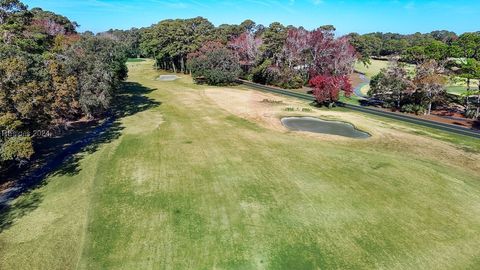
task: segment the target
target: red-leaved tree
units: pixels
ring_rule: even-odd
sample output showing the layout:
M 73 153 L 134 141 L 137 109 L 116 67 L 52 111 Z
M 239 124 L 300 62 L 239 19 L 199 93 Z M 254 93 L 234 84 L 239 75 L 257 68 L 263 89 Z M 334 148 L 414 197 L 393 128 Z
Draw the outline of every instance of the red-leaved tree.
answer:
M 284 60 L 289 68 L 303 69 L 307 67 L 308 59 L 308 52 L 309 48 L 308 43 L 310 32 L 309 32 L 303 28 L 293 28 L 288 30 L 287 35 L 283 49 Z
M 342 76 L 351 74 L 354 69 L 354 64 L 356 60 L 356 51 L 351 45 L 346 37 L 335 39 L 332 32 L 320 28 L 311 32 L 309 40 L 309 45 L 311 53 L 312 64 L 310 66 L 310 71 L 312 79 L 316 75 L 323 75 Z
M 334 29 L 323 27 L 312 31 L 308 31 L 302 28 L 293 28 L 288 31 L 283 50 L 283 58 L 284 62 L 289 69 L 296 72 L 307 73 L 309 78 L 314 82 L 318 82 L 322 85 L 322 89 L 337 88 L 337 84 L 346 89 L 347 95 L 350 90 L 350 83 L 347 78 L 353 72 L 356 59 L 356 52 L 346 37 L 335 38 Z M 326 91 L 332 94 L 336 91 Z
M 239 58 L 241 66 L 250 66 L 254 64 L 257 57 L 259 53 L 259 49 L 262 43 L 261 38 L 257 37 L 251 32 L 244 32 L 239 36 L 228 43 L 228 47 L 237 53 Z
M 338 76 L 324 75 L 317 75 L 311 79 L 309 83 L 312 88 L 313 86 L 313 93 L 316 99 L 319 104 L 327 104 L 330 106 L 334 103 L 339 100 L 341 90 L 345 91 L 344 92 L 345 96 L 349 97 L 353 93 L 353 89 L 348 76 L 342 75 Z

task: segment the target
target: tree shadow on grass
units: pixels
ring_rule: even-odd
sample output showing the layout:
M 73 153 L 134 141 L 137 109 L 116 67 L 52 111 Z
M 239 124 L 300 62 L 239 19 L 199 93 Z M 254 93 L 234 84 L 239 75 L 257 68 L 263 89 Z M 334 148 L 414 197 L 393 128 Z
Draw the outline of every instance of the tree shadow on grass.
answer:
M 133 82 L 125 82 L 114 101 L 112 108 L 105 119 L 96 123 L 79 127 L 59 137 L 43 139 L 36 144 L 37 153 L 27 169 L 22 172 L 19 170 L 11 172 L 16 184 L 0 195 L 0 232 L 7 228 L 18 218 L 33 210 L 41 203 L 42 195 L 34 190 L 46 184 L 48 176 L 74 176 L 80 172 L 80 162 L 87 155 L 96 152 L 101 145 L 111 142 L 119 138 L 124 128 L 118 120 L 125 117 L 160 106 L 162 102 L 158 102 L 145 95 L 155 90 Z M 24 195 L 14 202 L 20 195 Z
M 43 195 L 38 192 L 33 191 L 26 193 L 16 201 L 10 204 L 0 204 L 0 233 L 11 226 L 15 220 L 22 217 L 28 213 L 34 210 L 38 207 L 42 200 Z

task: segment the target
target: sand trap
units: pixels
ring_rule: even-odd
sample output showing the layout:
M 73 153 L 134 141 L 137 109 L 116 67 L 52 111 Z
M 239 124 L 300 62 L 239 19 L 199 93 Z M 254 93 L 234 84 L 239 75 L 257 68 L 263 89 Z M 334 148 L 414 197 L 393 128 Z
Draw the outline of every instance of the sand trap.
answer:
M 181 78 L 182 77 L 179 77 L 175 75 L 162 75 L 156 80 L 163 81 L 174 81 Z

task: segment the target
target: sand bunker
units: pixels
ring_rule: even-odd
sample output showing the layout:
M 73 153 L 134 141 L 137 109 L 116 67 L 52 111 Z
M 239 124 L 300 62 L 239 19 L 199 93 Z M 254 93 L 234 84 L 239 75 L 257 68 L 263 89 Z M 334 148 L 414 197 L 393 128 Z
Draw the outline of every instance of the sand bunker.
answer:
M 174 81 L 181 78 L 182 77 L 179 77 L 175 75 L 162 75 L 156 80 L 163 81 Z

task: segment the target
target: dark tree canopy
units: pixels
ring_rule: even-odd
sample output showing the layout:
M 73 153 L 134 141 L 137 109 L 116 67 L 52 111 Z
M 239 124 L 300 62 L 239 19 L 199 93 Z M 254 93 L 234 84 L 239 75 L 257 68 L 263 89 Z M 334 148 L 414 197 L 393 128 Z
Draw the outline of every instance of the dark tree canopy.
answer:
M 372 33 L 361 35 L 354 33 L 349 34 L 351 43 L 366 62 L 371 57 L 387 57 L 395 56 L 400 57 L 404 62 L 417 63 L 427 60 L 434 60 L 439 61 L 451 58 L 473 58 L 480 61 L 480 32 L 464 33 L 459 36 L 451 31 L 442 30 L 440 31 L 434 31 L 424 34 L 418 33 L 407 35 L 392 33 Z
M 156 59 L 159 68 L 170 69 L 186 72 L 186 58 L 188 54 L 197 50 L 204 42 L 208 41 L 215 31 L 215 27 L 207 19 L 200 17 L 189 19 L 164 20 L 147 29 L 144 29 L 141 39 L 140 49 L 143 55 Z
M 79 35 L 76 31 L 78 24 L 61 15 L 35 8 L 30 10 L 18 0 L 0 0 L 0 170 L 6 165 L 30 158 L 34 154 L 35 130 L 49 130 L 63 126 L 70 121 L 76 121 L 84 117 L 91 118 L 104 116 L 108 111 L 116 91 L 127 74 L 125 52 L 118 43 L 109 39 L 87 35 Z
M 191 71 L 194 78 L 200 82 L 205 82 L 212 85 L 221 85 L 233 83 L 238 77 L 241 72 L 238 58 L 234 53 L 219 42 L 207 42 L 198 51 L 188 55 L 188 67 Z

